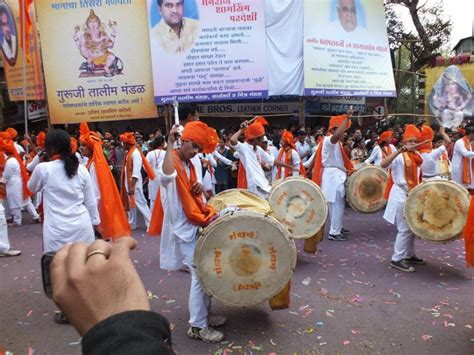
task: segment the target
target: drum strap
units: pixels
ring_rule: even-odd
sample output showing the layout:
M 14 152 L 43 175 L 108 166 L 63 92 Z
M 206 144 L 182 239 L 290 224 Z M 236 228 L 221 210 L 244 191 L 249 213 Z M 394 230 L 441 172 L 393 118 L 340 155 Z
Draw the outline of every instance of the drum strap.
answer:
M 463 157 L 462 173 L 463 183 L 465 185 L 470 185 L 472 181 L 471 170 L 473 170 L 474 172 L 474 159 L 466 157 Z M 468 136 L 466 136 L 462 138 L 465 148 L 469 151 L 471 151 L 470 143 L 467 137 Z
M 474 198 L 473 191 L 470 191 L 472 196 L 469 210 L 468 215 L 464 229 L 463 233 L 463 237 L 465 242 L 465 249 L 466 267 L 474 267 Z

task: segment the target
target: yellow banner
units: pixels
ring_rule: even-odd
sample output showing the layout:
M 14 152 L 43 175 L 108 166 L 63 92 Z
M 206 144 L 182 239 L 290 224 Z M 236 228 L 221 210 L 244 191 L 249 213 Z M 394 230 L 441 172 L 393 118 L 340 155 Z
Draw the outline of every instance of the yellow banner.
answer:
M 41 68 L 41 59 L 39 53 L 39 44 L 37 28 L 35 19 L 34 6 L 30 5 L 28 9 L 28 13 L 31 20 L 31 27 L 26 28 L 27 43 L 28 49 L 25 57 L 21 42 L 21 29 L 19 0 L 0 0 L 0 19 L 1 23 L 0 40 L 2 52 L 2 56 L 7 83 L 10 101 L 21 101 L 25 100 L 25 86 L 26 88 L 26 100 L 44 100 L 44 91 L 43 78 Z M 26 68 L 26 78 L 24 75 L 23 64 Z
M 50 116 L 52 124 L 75 123 L 83 121 L 101 121 L 122 120 L 157 117 L 157 111 L 154 103 L 147 21 L 146 0 L 79 0 L 75 1 L 53 0 L 42 0 L 36 2 L 36 7 L 42 42 L 42 51 Z

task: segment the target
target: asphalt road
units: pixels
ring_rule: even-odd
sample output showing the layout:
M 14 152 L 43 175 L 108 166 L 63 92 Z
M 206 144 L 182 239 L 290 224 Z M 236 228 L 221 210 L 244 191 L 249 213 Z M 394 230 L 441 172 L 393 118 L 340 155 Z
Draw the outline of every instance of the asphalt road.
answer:
M 292 304 L 290 309 L 272 312 L 267 303 L 243 309 L 224 306 L 217 301 L 213 302 L 213 310 L 226 316 L 228 321 L 222 329 L 225 333 L 224 343 L 208 344 L 187 338 L 187 302 L 190 280 L 189 274 L 178 272 L 169 273 L 159 269 L 159 240 L 144 235 L 144 230 L 134 231 L 140 247 L 131 255 L 149 293 L 152 309 L 166 316 L 172 324 L 175 349 L 180 354 L 350 354 L 474 354 L 474 271 L 465 269 L 462 240 L 440 245 L 417 241 L 417 255 L 427 259 L 429 265 L 417 267 L 416 273 L 408 274 L 390 269 L 388 265 L 393 248 L 395 229 L 383 221 L 381 213 L 370 215 L 361 215 L 347 209 L 344 221 L 344 226 L 352 232 L 347 242 L 333 242 L 326 240 L 320 243 L 317 255 L 308 255 L 299 251 L 297 268 L 292 280 Z M 29 224 L 29 216 L 25 215 L 23 228 L 10 228 L 10 240 L 14 247 L 24 251 L 20 257 L 0 259 L 0 347 L 16 354 L 80 354 L 80 336 L 71 326 L 52 323 L 54 304 L 44 296 L 42 289 L 40 263 L 42 250 L 40 225 Z

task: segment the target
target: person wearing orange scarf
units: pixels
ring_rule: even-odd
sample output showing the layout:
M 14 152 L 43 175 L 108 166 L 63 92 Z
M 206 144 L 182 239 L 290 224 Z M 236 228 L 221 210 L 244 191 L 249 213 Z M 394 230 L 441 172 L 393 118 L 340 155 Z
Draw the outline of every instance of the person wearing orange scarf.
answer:
M 16 140 L 18 137 L 18 133 L 16 129 L 10 127 L 5 130 L 5 132 L 10 136 L 8 137 L 12 140 L 15 147 L 21 158 L 22 157 L 23 157 L 25 153 L 25 151 L 22 145 L 18 144 Z
M 388 197 L 385 212 L 383 218 L 392 224 L 396 225 L 397 233 L 394 249 L 394 253 L 391 258 L 390 266 L 399 270 L 412 273 L 415 269 L 412 264 L 422 265 L 426 264 L 425 260 L 417 257 L 415 253 L 415 237 L 406 223 L 404 217 L 404 205 L 409 192 L 421 182 L 421 166 L 424 161 L 417 151 L 415 145 L 421 141 L 422 137 L 420 131 L 416 126 L 409 124 L 406 128 L 403 137 L 403 147 L 382 160 L 381 165 L 382 168 L 390 168 L 391 172 L 387 186 Z
M 150 219 L 151 213 L 143 192 L 143 184 L 141 172 L 142 166 L 150 179 L 151 180 L 155 179 L 155 174 L 152 168 L 144 156 L 141 150 L 137 148 L 133 132 L 127 132 L 120 135 L 120 138 L 124 145 L 124 150 L 128 152 L 124 158 L 121 177 L 121 189 L 120 191 L 123 205 L 128 214 L 130 224 L 132 229 L 137 229 L 137 208 L 143 216 L 147 230 L 150 224 Z
M 446 133 L 444 126 L 440 125 L 439 132 L 443 140 L 443 144 L 434 149 L 433 148 L 433 142 L 435 135 L 433 129 L 427 125 L 423 125 L 421 129 L 422 142 L 426 142 L 425 144 L 418 148 L 418 150 L 423 160 L 423 163 L 421 167 L 422 171 L 423 181 L 441 179 L 440 173 L 441 173 L 440 169 L 442 157 L 447 155 L 446 146 L 452 142 Z
M 193 259 L 198 237 L 198 228 L 207 226 L 216 216 L 215 210 L 210 206 L 205 204 L 203 198 L 203 185 L 198 181 L 194 165 L 191 161 L 199 152 L 210 153 L 214 151 L 218 142 L 217 134 L 203 122 L 197 121 L 191 121 L 186 124 L 181 134 L 181 145 L 175 149 L 175 143 L 180 131 L 179 126 L 175 125 L 168 136 L 167 148 L 160 175 L 160 187 L 159 192 L 160 198 L 156 200 L 151 224 L 148 232 L 152 235 L 161 234 L 160 247 L 160 268 L 171 271 L 179 270 L 183 263 L 189 267 L 191 275 L 191 285 L 189 297 L 189 310 L 190 314 L 188 335 L 192 338 L 214 343 L 223 340 L 223 333 L 211 328 L 212 325 L 222 325 L 226 320 L 222 317 L 212 319 L 209 315 L 210 298 L 203 290 L 197 278 Z
M 5 185 L 6 191 L 6 199 L 8 206 L 9 213 L 13 216 L 13 222 L 9 225 L 14 227 L 22 225 L 22 215 L 21 210 L 24 206 L 28 212 L 32 217 L 34 223 L 40 223 L 41 219 L 33 205 L 31 199 L 31 193 L 27 187 L 29 176 L 25 166 L 12 140 L 1 141 L 2 149 L 6 155 L 6 162 L 1 181 Z
M 277 169 L 276 179 L 280 179 L 285 178 L 292 176 L 305 175 L 305 170 L 295 145 L 294 140 L 293 134 L 289 131 L 285 130 L 282 134 L 280 143 L 281 147 L 278 155 L 277 160 L 280 164 Z M 285 169 L 285 165 L 293 167 L 292 169 L 286 168 Z
M 452 179 L 456 182 L 462 185 L 468 189 L 474 189 L 474 150 L 473 146 L 474 140 L 474 126 L 469 126 L 465 128 L 465 134 L 463 138 L 457 140 L 454 146 L 454 150 L 452 160 Z
M 393 133 L 391 130 L 383 131 L 379 138 L 378 143 L 373 149 L 368 159 L 365 160 L 365 163 L 371 164 L 372 163 L 377 166 L 380 166 L 381 161 L 386 157 L 397 150 L 391 143 L 393 137 Z
M 347 240 L 348 231 L 342 227 L 342 221 L 345 204 L 345 184 L 348 174 L 351 174 L 354 168 L 349 158 L 346 154 L 341 143 L 344 133 L 350 126 L 350 121 L 353 112 L 350 108 L 345 115 L 335 116 L 331 117 L 328 131 L 329 133 L 318 146 L 314 160 L 312 179 L 316 184 L 320 186 L 328 202 L 330 220 L 329 240 L 338 241 L 343 241 Z
M 121 197 L 108 163 L 104 155 L 102 148 L 102 139 L 96 132 L 90 131 L 86 122 L 82 122 L 80 126 L 80 150 L 82 155 L 88 158 L 87 167 L 91 176 L 101 222 L 98 229 L 104 239 L 110 239 L 115 240 L 121 237 L 127 236 L 131 236 L 131 232 L 127 217 L 121 201 Z

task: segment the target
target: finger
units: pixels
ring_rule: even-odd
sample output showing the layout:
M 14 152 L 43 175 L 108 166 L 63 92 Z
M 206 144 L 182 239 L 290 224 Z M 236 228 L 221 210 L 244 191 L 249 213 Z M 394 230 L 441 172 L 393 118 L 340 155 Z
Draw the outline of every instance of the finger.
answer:
M 123 262 L 127 260 L 131 262 L 130 255 L 130 251 L 136 248 L 137 244 L 136 240 L 132 238 L 128 237 L 122 237 L 115 241 L 112 247 L 109 259 L 111 261 L 118 261 Z
M 90 244 L 87 250 L 86 265 L 91 267 L 103 265 L 106 262 L 110 255 L 112 247 L 111 245 L 103 240 L 97 240 Z M 89 255 L 96 251 L 100 251 L 103 253 L 98 253 L 93 255 Z
M 67 244 L 58 251 L 54 257 L 50 266 L 50 273 L 53 292 L 53 295 L 58 294 L 58 291 L 63 290 L 65 286 L 67 277 L 66 276 L 66 261 L 71 245 Z
M 78 274 L 81 274 L 85 266 L 88 245 L 84 243 L 73 243 L 69 249 L 68 255 L 66 261 L 66 269 L 68 278 L 72 278 L 74 280 Z

